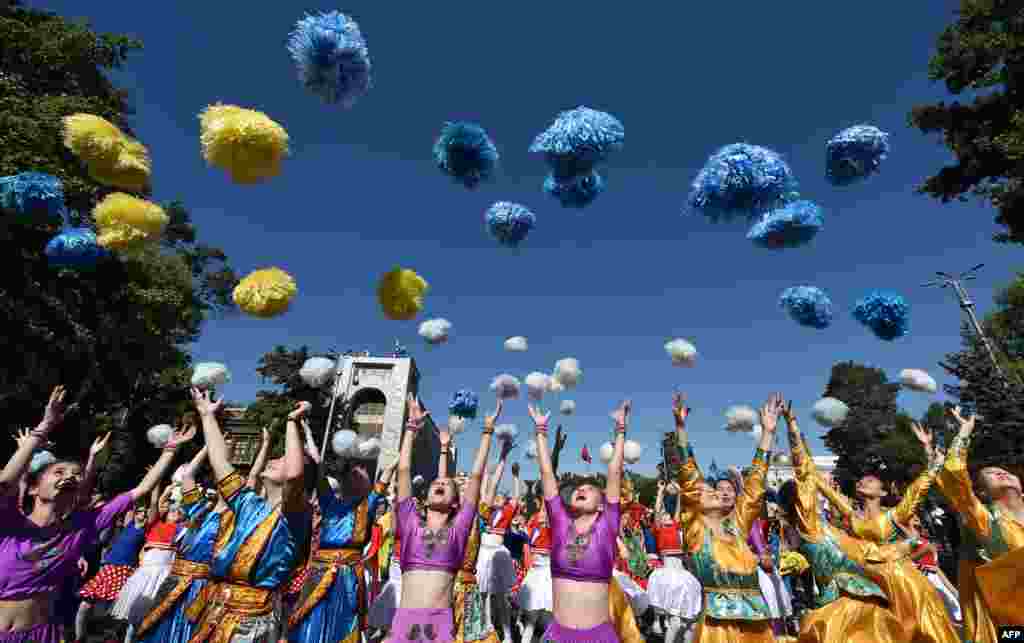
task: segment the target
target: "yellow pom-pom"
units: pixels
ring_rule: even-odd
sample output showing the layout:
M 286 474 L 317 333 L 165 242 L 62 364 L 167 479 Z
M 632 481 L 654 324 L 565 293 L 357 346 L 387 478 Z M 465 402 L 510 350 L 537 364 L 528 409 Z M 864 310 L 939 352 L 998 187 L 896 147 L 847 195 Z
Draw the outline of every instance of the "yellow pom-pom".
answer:
M 421 310 L 423 305 L 423 297 L 430 285 L 419 275 L 412 270 L 400 268 L 395 268 L 383 276 L 378 287 L 378 297 L 385 316 L 393 320 L 413 320 Z
M 116 192 L 108 195 L 94 208 L 93 214 L 98 230 L 98 244 L 112 250 L 125 250 L 158 239 L 169 222 L 169 218 L 160 206 L 151 202 L 123 193 Z
M 809 564 L 805 557 L 799 553 L 794 551 L 788 551 L 783 553 L 780 559 L 780 575 L 802 574 L 809 569 Z
M 200 115 L 202 154 L 209 164 L 227 171 L 234 182 L 241 184 L 254 184 L 280 174 L 280 163 L 289 153 L 288 145 L 289 137 L 284 128 L 261 112 L 235 106 L 218 104 L 206 108 Z
M 113 166 L 117 161 L 121 152 L 128 140 L 119 128 L 103 118 L 91 114 L 77 113 L 63 118 L 63 141 L 65 146 L 88 164 L 102 166 Z
M 297 292 L 297 286 L 295 281 L 289 274 L 278 268 L 272 267 L 254 271 L 240 281 L 233 293 L 234 302 L 245 312 L 251 315 L 262 318 L 271 318 L 286 312 Z
M 151 174 L 151 162 L 147 148 L 137 141 L 128 139 L 120 153 L 116 162 L 112 165 L 89 164 L 89 175 L 95 180 L 106 185 L 132 191 L 142 191 L 148 186 Z

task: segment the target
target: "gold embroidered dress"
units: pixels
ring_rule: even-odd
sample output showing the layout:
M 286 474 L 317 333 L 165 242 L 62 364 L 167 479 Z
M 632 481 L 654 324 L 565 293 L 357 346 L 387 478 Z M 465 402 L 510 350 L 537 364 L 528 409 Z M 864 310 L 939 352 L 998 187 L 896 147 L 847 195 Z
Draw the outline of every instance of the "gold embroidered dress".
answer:
M 455 577 L 453 591 L 453 609 L 454 643 L 472 643 L 482 641 L 489 643 L 498 643 L 499 639 L 493 625 L 485 619 L 484 600 L 478 589 L 476 570 L 481 541 L 481 536 L 486 525 L 490 522 L 492 510 L 488 503 L 481 502 L 478 509 L 479 518 L 471 530 L 467 544 L 463 562 Z

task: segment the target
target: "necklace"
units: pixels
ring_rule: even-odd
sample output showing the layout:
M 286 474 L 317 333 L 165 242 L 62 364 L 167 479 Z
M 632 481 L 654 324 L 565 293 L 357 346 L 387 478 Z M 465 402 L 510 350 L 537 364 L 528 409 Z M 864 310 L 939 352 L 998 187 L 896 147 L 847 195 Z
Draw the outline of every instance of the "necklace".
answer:
M 567 556 L 569 564 L 575 566 L 579 561 L 583 559 L 592 539 L 593 526 L 593 522 L 585 533 L 580 533 L 576 525 L 575 520 L 572 523 L 572 537 L 567 547 Z

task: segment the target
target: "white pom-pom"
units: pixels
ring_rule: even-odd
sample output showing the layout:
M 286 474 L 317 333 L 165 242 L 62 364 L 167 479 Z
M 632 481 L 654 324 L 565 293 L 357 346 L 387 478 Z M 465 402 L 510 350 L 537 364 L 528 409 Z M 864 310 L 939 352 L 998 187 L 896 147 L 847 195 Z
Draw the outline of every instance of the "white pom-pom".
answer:
M 147 432 L 147 439 L 154 447 L 162 449 L 170 440 L 173 434 L 173 429 L 170 425 L 162 424 L 151 427 Z
M 332 435 L 332 448 L 335 454 L 340 457 L 351 457 L 352 451 L 358 440 L 358 436 L 354 431 L 348 430 L 339 430 Z
M 172 476 L 172 483 L 178 485 L 183 484 L 184 478 L 183 471 L 186 465 L 182 465 L 176 470 Z
M 547 391 L 549 387 L 549 378 L 551 377 L 546 374 L 538 372 L 531 372 L 525 379 L 529 397 L 534 400 L 540 400 Z
M 673 365 L 683 367 L 694 367 L 698 355 L 697 351 L 693 344 L 685 340 L 677 338 L 665 344 L 665 349 L 671 359 Z
M 46 450 L 41 450 L 34 453 L 29 465 L 29 472 L 33 474 L 37 473 L 58 460 L 57 459 L 54 454 Z
M 937 393 L 937 382 L 927 372 L 917 369 L 906 369 L 900 372 L 901 384 L 906 388 L 914 391 L 932 394 Z
M 326 476 L 327 481 L 332 491 L 337 491 L 340 486 L 339 481 L 333 477 L 329 476 Z
M 538 458 L 538 446 L 535 440 L 531 440 L 527 446 L 525 454 L 528 459 L 534 460 Z
M 518 430 L 516 426 L 512 424 L 502 424 L 495 428 L 495 438 L 508 441 L 514 440 L 518 434 Z
M 527 338 L 522 336 L 515 336 L 507 339 L 504 343 L 505 350 L 512 352 L 524 352 L 528 350 L 528 345 Z
M 776 464 L 783 465 L 788 465 L 791 463 L 791 459 L 789 455 L 783 454 L 777 454 L 774 459 Z
M 849 412 L 849 408 L 845 403 L 835 398 L 827 397 L 819 400 L 814 404 L 812 411 L 812 415 L 815 420 L 824 427 L 831 428 L 836 427 L 844 423 Z
M 464 430 L 466 422 L 466 419 L 462 417 L 454 415 L 450 415 L 448 419 L 448 432 L 454 435 L 461 434 Z
M 299 371 L 299 375 L 306 384 L 313 388 L 321 388 L 333 380 L 337 366 L 336 362 L 326 357 L 314 357 L 307 359 Z
M 414 487 L 418 487 L 424 484 L 425 480 L 422 475 L 417 475 L 412 479 L 412 484 Z
M 573 388 L 582 380 L 582 373 L 577 359 L 571 357 L 562 359 L 556 362 L 554 372 L 554 377 L 567 389 Z
M 494 378 L 489 388 L 495 392 L 498 398 L 503 400 L 512 399 L 517 399 L 520 394 L 520 383 L 518 379 L 511 375 L 507 374 L 502 374 Z
M 564 415 L 571 415 L 575 413 L 576 407 L 575 401 L 571 400 L 562 400 L 560 407 L 560 413 Z
M 547 392 L 554 394 L 560 394 L 566 390 L 565 386 L 554 376 L 549 376 L 547 381 L 548 387 Z
M 754 441 L 759 441 L 763 433 L 763 428 L 760 424 L 756 424 L 752 429 L 750 433 L 751 436 Z
M 429 344 L 435 345 L 445 343 L 448 339 L 452 325 L 447 319 L 439 318 L 424 321 L 420 324 L 418 332 L 421 337 Z
M 381 444 L 379 439 L 375 437 L 359 442 L 355 448 L 355 453 L 359 459 L 370 460 L 376 459 L 379 455 L 381 450 Z
M 614 450 L 614 445 L 610 442 L 606 442 L 600 447 L 599 452 L 599 457 L 602 462 L 606 464 L 610 463 L 613 456 Z
M 632 440 L 627 440 L 624 444 L 623 458 L 627 464 L 636 464 L 640 460 L 642 453 L 642 445 Z
M 758 414 L 752 407 L 744 405 L 736 405 L 728 408 L 725 414 L 726 418 L 726 423 L 725 430 L 732 432 L 742 432 L 747 433 L 752 431 L 754 426 L 758 420 Z
M 195 365 L 191 381 L 192 386 L 204 389 L 215 388 L 222 386 L 230 381 L 230 373 L 224 364 L 213 362 L 203 362 Z

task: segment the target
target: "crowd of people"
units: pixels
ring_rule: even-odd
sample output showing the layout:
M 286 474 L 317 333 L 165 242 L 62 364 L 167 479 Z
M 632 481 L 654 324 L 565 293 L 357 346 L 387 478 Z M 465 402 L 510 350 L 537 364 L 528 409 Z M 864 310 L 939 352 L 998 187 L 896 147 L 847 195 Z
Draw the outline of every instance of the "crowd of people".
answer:
M 180 426 L 136 487 L 109 499 L 94 493 L 97 457 L 107 445 L 105 436 L 93 443 L 86 462 L 39 456 L 63 419 L 65 391 L 57 387 L 38 426 L 17 436 L 17 450 L 0 473 L 0 643 L 59 643 L 86 640 L 90 624 L 105 613 L 128 626 L 123 640 L 151 643 L 446 643 L 635 643 L 657 637 L 668 643 L 752 643 L 791 639 L 809 643 L 996 643 L 998 626 L 1024 622 L 1019 580 L 1024 564 L 1024 509 L 1020 479 L 1000 467 L 970 468 L 967 456 L 975 421 L 953 409 L 959 431 L 946 453 L 935 447 L 929 430 L 913 427 L 929 464 L 890 507 L 880 475 L 863 471 L 852 498 L 842 494 L 826 472 L 818 471 L 788 401 L 774 394 L 760 410 L 761 437 L 748 468 L 703 475 L 687 430 L 688 408 L 678 393 L 672 403 L 676 430 L 668 438 L 653 508 L 640 502 L 625 472 L 624 445 L 631 410 L 628 401 L 613 412 L 613 450 L 604 479 L 559 477 L 548 436 L 549 414 L 530 406 L 540 479 L 536 487 L 523 484 L 517 463 L 508 464 L 514 443 L 494 434 L 504 401 L 486 418 L 470 471 L 450 473 L 451 435 L 441 430 L 437 476 L 419 485 L 412 474 L 414 440 L 429 425 L 427 410 L 410 396 L 397 464 L 380 470 L 372 460 L 349 457 L 330 476 L 306 422 L 310 404 L 300 402 L 287 417 L 283 457 L 269 459 L 269 432 L 246 478 L 232 467 L 229 442 L 217 419 L 223 403 L 199 388 L 191 392 L 200 426 Z M 964 538 L 956 584 L 947 579 L 923 533 L 918 511 L 931 488 L 941 492 L 958 514 Z M 765 482 L 780 420 L 786 425 L 794 477 L 774 489 Z M 177 452 L 201 430 L 204 446 L 168 479 Z M 511 495 L 499 494 L 506 468 L 512 472 Z

